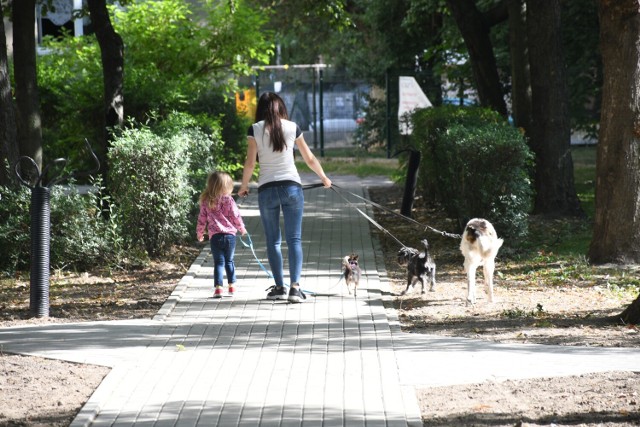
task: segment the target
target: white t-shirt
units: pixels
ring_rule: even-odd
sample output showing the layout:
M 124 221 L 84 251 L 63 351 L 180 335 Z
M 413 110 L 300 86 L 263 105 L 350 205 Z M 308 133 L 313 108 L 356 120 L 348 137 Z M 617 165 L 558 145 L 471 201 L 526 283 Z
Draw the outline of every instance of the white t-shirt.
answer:
M 302 133 L 299 127 L 294 122 L 287 120 L 281 120 L 285 143 L 285 149 L 281 152 L 276 152 L 271 148 L 269 135 L 265 130 L 265 120 L 253 124 L 248 134 L 256 139 L 260 169 L 258 183 L 259 186 L 276 181 L 293 181 L 301 184 L 301 180 L 298 172 L 295 166 L 294 155 L 294 149 L 295 141 Z

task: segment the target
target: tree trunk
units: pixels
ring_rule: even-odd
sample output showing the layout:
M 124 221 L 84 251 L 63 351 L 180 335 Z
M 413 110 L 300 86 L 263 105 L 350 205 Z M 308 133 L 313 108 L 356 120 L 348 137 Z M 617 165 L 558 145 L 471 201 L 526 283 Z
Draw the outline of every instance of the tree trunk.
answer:
M 511 60 L 512 76 L 512 114 L 515 126 L 524 129 L 527 135 L 531 128 L 531 89 L 529 69 L 526 24 L 526 13 L 525 0 L 508 0 L 509 39 Z
M 601 0 L 599 4 L 600 32 L 600 47 L 603 65 L 603 85 L 599 140 L 597 154 L 594 233 L 589 251 L 589 261 L 596 263 L 640 263 L 640 64 L 640 13 L 637 0 L 620 0 L 616 2 Z
M 535 188 L 536 192 L 535 209 L 537 213 L 549 215 L 583 215 L 575 190 L 570 142 L 570 126 L 566 74 L 562 52 L 560 17 L 560 0 L 551 0 L 542 2 L 538 0 L 529 0 L 526 5 L 527 9 L 527 36 L 529 44 L 529 62 L 531 79 L 532 123 L 529 135 L 531 147 L 536 156 Z
M 488 107 L 507 117 L 507 110 L 499 77 L 496 62 L 490 37 L 490 27 L 486 22 L 483 15 L 477 8 L 473 0 L 446 0 L 467 47 L 481 105 Z
M 101 172 L 106 183 L 108 168 L 106 157 L 110 143 L 110 128 L 122 127 L 124 119 L 123 104 L 124 54 L 124 47 L 122 39 L 115 31 L 111 23 L 105 0 L 89 0 L 88 5 L 92 22 L 101 51 L 101 58 L 103 67 L 105 122 L 103 138 L 100 142 L 101 148 L 100 152 Z
M 42 134 L 37 81 L 35 25 L 35 0 L 13 1 L 13 48 L 15 91 L 17 110 L 16 120 L 17 126 L 17 138 L 20 155 L 31 157 L 42 170 L 43 153 L 42 148 Z M 24 177 L 29 174 L 25 170 Z
M 618 316 L 619 321 L 625 324 L 630 325 L 640 325 L 640 293 L 637 298 Z
M 7 186 L 14 182 L 13 169 L 13 165 L 18 157 L 18 152 L 16 128 L 15 106 L 13 101 L 9 71 L 7 52 L 7 47 L 4 24 L 2 3 L 0 1 L 0 185 Z

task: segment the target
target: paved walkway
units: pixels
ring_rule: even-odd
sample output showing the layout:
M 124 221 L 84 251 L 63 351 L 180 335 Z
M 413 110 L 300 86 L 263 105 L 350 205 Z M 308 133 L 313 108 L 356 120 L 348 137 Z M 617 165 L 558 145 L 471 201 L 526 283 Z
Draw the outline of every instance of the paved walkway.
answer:
M 303 231 L 305 260 L 302 287 L 311 294 L 303 305 L 265 299 L 266 289 L 271 283 L 249 249 L 238 244 L 237 257 L 238 290 L 233 298 L 212 299 L 212 265 L 208 249 L 203 250 L 154 320 L 94 322 L 6 328 L 0 329 L 0 348 L 5 351 L 109 366 L 113 368 L 73 422 L 72 426 L 216 426 L 421 426 L 415 388 L 422 387 L 617 370 L 640 370 L 637 349 L 604 349 L 525 345 L 502 345 L 473 340 L 401 333 L 394 314 L 384 309 L 383 300 L 388 297 L 384 268 L 378 246 L 369 232 L 369 223 L 354 207 L 368 210 L 361 201 L 352 198 L 352 207 L 331 190 L 313 189 L 305 191 L 306 203 Z M 340 281 L 340 258 L 351 252 L 359 253 L 364 275 L 357 299 L 348 295 Z M 259 260 L 266 259 L 254 194 L 240 205 Z M 336 180 L 341 187 L 366 196 L 368 182 L 344 177 Z

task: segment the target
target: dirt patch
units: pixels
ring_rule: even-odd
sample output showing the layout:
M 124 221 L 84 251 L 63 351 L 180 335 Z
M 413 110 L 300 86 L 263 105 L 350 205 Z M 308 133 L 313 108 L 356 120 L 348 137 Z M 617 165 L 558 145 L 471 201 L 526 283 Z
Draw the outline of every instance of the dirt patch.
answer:
M 640 373 L 613 372 L 604 374 L 591 374 L 562 378 L 549 378 L 476 384 L 448 387 L 439 387 L 421 391 L 419 395 L 421 409 L 425 427 L 446 426 L 602 426 L 636 426 L 640 424 L 639 406 L 640 402 Z
M 3 354 L 0 358 L 0 425 L 5 426 L 68 426 L 84 403 L 110 370 L 106 367 L 65 362 L 37 357 Z

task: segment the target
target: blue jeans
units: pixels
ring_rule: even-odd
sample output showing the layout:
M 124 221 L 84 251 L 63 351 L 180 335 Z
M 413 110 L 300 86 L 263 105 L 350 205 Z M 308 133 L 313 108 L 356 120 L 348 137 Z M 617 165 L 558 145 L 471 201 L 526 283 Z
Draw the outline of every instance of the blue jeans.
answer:
M 235 266 L 234 261 L 234 256 L 236 244 L 236 236 L 231 234 L 215 234 L 210 240 L 211 251 L 214 262 L 214 286 L 223 286 L 223 275 L 226 270 L 227 281 L 230 285 L 236 282 Z
M 302 262 L 303 256 L 301 239 L 304 198 L 303 191 L 300 186 L 290 184 L 261 189 L 258 196 L 259 209 L 262 223 L 266 238 L 267 254 L 273 277 L 277 286 L 284 286 L 283 269 L 283 260 L 281 248 L 280 213 L 283 212 L 285 237 L 288 250 L 289 272 L 291 283 L 299 283 L 302 269 Z

